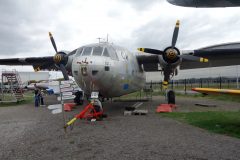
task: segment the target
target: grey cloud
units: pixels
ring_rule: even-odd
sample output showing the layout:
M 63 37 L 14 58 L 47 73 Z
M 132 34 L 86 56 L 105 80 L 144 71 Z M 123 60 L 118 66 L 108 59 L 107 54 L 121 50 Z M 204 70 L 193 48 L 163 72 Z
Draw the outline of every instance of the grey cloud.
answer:
M 43 37 L 47 37 L 47 27 L 50 26 L 56 17 L 56 14 L 58 10 L 54 4 L 48 3 L 48 5 L 41 1 L 32 1 L 28 0 L 24 1 L 19 1 L 11 0 L 7 1 L 1 0 L 0 3 L 0 17 L 1 21 L 0 26 L 0 55 L 14 55 L 23 52 L 30 53 L 34 50 L 39 49 L 39 50 L 45 47 L 50 42 L 45 42 Z M 33 53 L 32 56 L 38 56 Z
M 128 3 L 132 6 L 131 7 L 139 11 L 147 9 L 153 5 L 159 2 L 162 2 L 166 0 L 120 0 L 126 3 Z
M 179 34 L 177 45 L 180 49 L 194 49 L 202 47 L 220 43 L 224 43 L 235 40 L 240 36 L 240 31 L 237 29 L 240 24 L 240 20 L 237 19 L 238 15 L 232 15 L 225 20 L 214 19 L 208 15 L 215 12 L 197 14 L 199 12 L 195 12 L 191 15 L 186 15 L 181 21 L 180 29 Z M 162 49 L 166 47 L 171 45 L 171 40 L 176 20 L 172 17 L 168 18 L 158 17 L 160 18 L 155 19 L 147 24 L 141 26 L 132 33 L 132 37 L 134 37 L 135 41 L 132 45 L 136 47 L 146 47 Z

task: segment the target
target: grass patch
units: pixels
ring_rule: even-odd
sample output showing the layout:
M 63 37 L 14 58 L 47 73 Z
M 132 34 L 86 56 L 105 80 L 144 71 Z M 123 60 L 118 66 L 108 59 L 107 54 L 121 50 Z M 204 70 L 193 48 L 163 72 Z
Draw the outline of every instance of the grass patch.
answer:
M 31 92 L 26 92 L 24 95 L 24 100 L 23 101 L 15 102 L 4 102 L 0 103 L 0 107 L 5 107 L 14 106 L 26 104 L 33 103 L 34 101 L 33 93 Z
M 223 101 L 236 102 L 240 103 L 240 99 L 239 96 L 233 95 L 216 94 L 214 95 L 204 95 L 200 93 L 198 94 L 189 94 L 175 93 L 177 97 L 178 96 L 187 97 L 191 97 L 196 98 L 201 97 L 209 99 L 218 100 Z
M 198 98 L 202 97 L 204 98 L 218 100 L 223 101 L 236 102 L 240 103 L 240 99 L 239 96 L 229 95 L 218 94 L 212 95 L 204 95 L 200 93 L 194 94 L 187 94 L 175 92 L 176 98 L 176 100 L 178 96 L 183 97 Z M 147 95 L 143 92 L 138 91 L 136 92 L 130 93 L 130 94 L 119 97 L 118 99 L 139 99 L 141 94 L 141 96 L 142 98 L 146 96 Z M 153 96 L 165 96 L 165 92 L 160 90 L 153 90 L 152 95 Z
M 240 97 L 239 99 L 240 96 L 230 95 L 209 95 L 210 100 L 211 99 L 214 99 L 223 101 L 227 101 L 236 102 L 240 103 Z
M 194 126 L 205 129 L 211 132 L 216 133 L 222 134 L 238 138 L 240 138 L 240 111 L 236 112 L 227 112 L 219 111 L 215 112 L 211 111 L 212 112 L 197 112 L 181 113 L 177 112 L 169 113 L 165 113 L 161 114 L 162 116 L 167 117 L 173 118 L 183 122 L 185 122 Z

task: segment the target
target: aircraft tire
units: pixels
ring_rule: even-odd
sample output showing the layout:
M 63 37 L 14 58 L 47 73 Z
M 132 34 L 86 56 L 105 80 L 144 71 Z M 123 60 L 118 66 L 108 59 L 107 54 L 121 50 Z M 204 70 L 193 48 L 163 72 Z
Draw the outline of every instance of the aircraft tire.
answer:
M 79 104 L 77 105 L 82 105 L 83 103 L 82 99 L 81 101 L 82 95 L 83 94 L 79 91 L 78 90 L 75 94 L 76 97 L 74 99 L 74 103 Z
M 169 90 L 167 93 L 167 98 L 168 104 L 175 104 L 175 94 L 173 90 Z

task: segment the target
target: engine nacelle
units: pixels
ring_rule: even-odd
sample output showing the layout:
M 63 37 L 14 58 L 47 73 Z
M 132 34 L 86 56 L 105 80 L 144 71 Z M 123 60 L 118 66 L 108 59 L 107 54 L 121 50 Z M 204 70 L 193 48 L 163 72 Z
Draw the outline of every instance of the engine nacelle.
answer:
M 172 63 L 169 63 L 164 60 L 163 56 L 158 56 L 158 57 L 160 64 L 161 68 L 164 68 L 162 69 L 169 67 L 173 69 L 171 70 L 175 70 L 175 68 L 177 68 L 180 64 L 182 60 L 179 58 L 176 62 Z
M 69 51 L 62 51 L 58 52 L 54 57 L 55 65 L 59 70 L 59 64 L 63 64 L 70 75 L 72 73 L 71 70 L 72 70 L 72 66 L 73 56 L 75 54 L 68 55 L 69 53 L 73 53 Z
M 167 47 L 164 51 L 164 53 L 162 55 L 158 56 L 159 58 L 160 65 L 163 70 L 165 69 L 163 68 L 168 68 L 168 69 L 170 68 L 174 73 L 174 71 L 179 64 L 181 63 L 181 58 L 178 57 L 179 54 L 180 56 L 180 52 L 175 46 L 174 48 L 170 47 Z

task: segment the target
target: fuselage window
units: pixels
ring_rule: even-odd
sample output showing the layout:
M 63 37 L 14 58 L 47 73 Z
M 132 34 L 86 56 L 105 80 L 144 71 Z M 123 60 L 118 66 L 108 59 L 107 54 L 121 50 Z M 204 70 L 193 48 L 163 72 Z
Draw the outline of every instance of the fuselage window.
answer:
M 103 56 L 108 57 L 110 57 L 108 52 L 107 48 L 104 48 Z
M 114 60 L 118 60 L 117 54 L 114 48 L 110 47 L 108 49 L 110 57 Z
M 82 56 L 86 56 L 91 55 L 92 49 L 92 47 L 85 47 L 83 51 Z
M 99 47 L 94 47 L 93 50 L 93 54 L 91 55 L 96 56 L 101 56 L 102 54 L 103 48 L 98 46 Z
M 127 55 L 125 51 L 121 51 L 121 55 L 124 60 L 128 60 L 128 59 Z
M 77 48 L 76 56 L 77 56 L 81 55 L 83 48 L 82 47 L 78 49 Z

